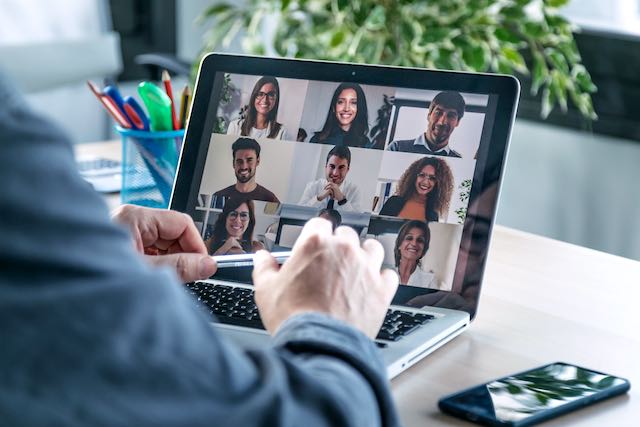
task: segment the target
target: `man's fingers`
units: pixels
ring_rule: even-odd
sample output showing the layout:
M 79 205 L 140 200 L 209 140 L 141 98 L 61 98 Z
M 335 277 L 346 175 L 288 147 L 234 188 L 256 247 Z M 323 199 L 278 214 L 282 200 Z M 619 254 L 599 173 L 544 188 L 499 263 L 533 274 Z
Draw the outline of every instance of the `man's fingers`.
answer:
M 346 240 L 350 243 L 359 247 L 360 243 L 359 236 L 353 228 L 346 226 L 338 226 L 334 232 L 335 236 Z
M 309 220 L 305 225 L 298 238 L 294 244 L 293 251 L 296 251 L 296 248 L 303 246 L 306 241 L 313 235 L 322 236 L 329 236 L 333 233 L 331 224 L 328 220 L 321 218 L 316 217 Z
M 394 296 L 398 287 L 399 283 L 399 278 L 396 272 L 390 269 L 384 269 L 381 273 L 383 284 L 383 290 L 385 291 L 385 295 L 387 299 L 387 303 L 390 303 Z
M 177 242 L 183 252 L 207 254 L 206 247 L 193 222 L 190 216 L 175 211 L 156 209 L 150 209 L 148 216 L 142 220 L 150 223 L 145 224 L 150 231 L 147 236 L 143 235 L 143 239 L 148 239 L 142 243 L 146 246 L 154 245 L 158 242 Z M 147 241 L 152 239 L 155 241 Z
M 267 276 L 278 271 L 279 266 L 276 260 L 268 251 L 264 250 L 258 250 L 254 255 L 252 278 L 255 285 L 259 286 Z
M 368 239 L 362 244 L 362 248 L 365 252 L 369 261 L 375 265 L 377 269 L 379 269 L 384 259 L 384 250 L 381 244 L 376 240 L 372 239 Z
M 216 272 L 217 268 L 216 262 L 211 257 L 198 254 L 188 253 L 151 256 L 145 256 L 148 262 L 157 266 L 167 266 L 172 268 L 176 271 L 183 282 L 190 282 L 208 278 Z

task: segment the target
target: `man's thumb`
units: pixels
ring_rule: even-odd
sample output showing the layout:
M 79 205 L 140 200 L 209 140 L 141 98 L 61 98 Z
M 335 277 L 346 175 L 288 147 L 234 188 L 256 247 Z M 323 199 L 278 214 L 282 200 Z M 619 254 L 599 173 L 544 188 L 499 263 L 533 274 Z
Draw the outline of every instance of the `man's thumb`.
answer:
M 197 280 L 207 279 L 215 273 L 217 269 L 216 262 L 209 256 L 204 256 L 200 254 L 188 253 L 179 253 L 175 254 L 150 256 L 145 257 L 152 264 L 159 266 L 167 266 L 173 268 L 183 282 L 191 282 Z
M 278 264 L 276 260 L 267 250 L 261 250 L 256 252 L 253 258 L 254 260 L 253 262 L 254 266 L 252 275 L 253 279 L 254 285 L 258 286 L 262 278 L 271 273 L 278 271 Z

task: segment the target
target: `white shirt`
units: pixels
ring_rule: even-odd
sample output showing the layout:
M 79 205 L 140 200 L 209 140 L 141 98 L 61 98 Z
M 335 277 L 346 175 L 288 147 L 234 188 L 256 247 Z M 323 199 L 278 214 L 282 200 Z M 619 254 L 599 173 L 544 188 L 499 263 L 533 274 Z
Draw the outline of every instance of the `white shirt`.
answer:
M 446 153 L 447 157 L 451 154 L 451 150 L 448 144 L 441 148 L 435 151 L 431 150 L 431 149 L 428 144 L 424 133 L 423 132 L 420 136 L 415 139 L 413 145 L 420 145 L 424 146 L 427 150 L 432 151 L 435 155 L 435 153 L 439 154 L 442 152 Z
M 417 266 L 415 270 L 411 275 L 406 285 L 410 286 L 442 290 L 447 290 L 443 283 L 438 283 L 434 273 L 425 271 L 418 266 Z
M 321 201 L 318 201 L 317 196 L 323 192 L 328 182 L 325 178 L 308 183 L 298 204 L 306 206 L 319 207 L 326 207 L 328 203 L 329 198 L 326 198 Z M 363 212 L 360 205 L 360 191 L 354 184 L 344 181 L 339 187 L 341 191 L 345 196 L 347 200 L 347 202 L 340 206 L 336 200 L 334 204 L 334 209 L 341 211 L 346 211 Z
M 241 136 L 242 126 L 244 119 L 238 119 L 230 122 L 229 126 L 227 130 L 227 135 L 234 135 Z M 269 138 L 270 130 L 270 122 L 265 129 L 259 129 L 252 127 L 248 136 L 255 139 L 262 138 Z M 274 139 L 288 140 L 289 136 L 284 126 L 281 127 Z

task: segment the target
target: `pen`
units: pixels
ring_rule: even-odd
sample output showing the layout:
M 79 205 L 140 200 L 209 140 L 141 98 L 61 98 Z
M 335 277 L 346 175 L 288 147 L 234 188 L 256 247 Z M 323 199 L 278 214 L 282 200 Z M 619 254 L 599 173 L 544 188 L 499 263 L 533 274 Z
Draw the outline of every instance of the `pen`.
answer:
M 113 118 L 121 127 L 126 128 L 131 128 L 131 124 L 124 115 L 124 114 L 115 104 L 112 99 L 102 93 L 96 85 L 92 81 L 87 81 L 87 84 L 92 92 L 104 106 Z
M 181 106 L 180 111 L 179 122 L 180 128 L 186 128 L 186 121 L 188 117 L 190 108 L 190 104 L 191 92 L 189 85 L 185 85 L 185 86 L 181 94 Z
M 176 115 L 176 111 L 174 101 L 170 76 L 167 70 L 163 70 L 162 75 L 162 79 L 166 93 L 169 98 L 171 102 L 171 112 L 172 126 L 173 130 L 178 130 L 180 127 L 177 121 Z
M 137 127 L 135 121 L 130 117 L 125 108 L 124 104 L 125 104 L 124 100 L 116 86 L 108 85 L 103 90 L 103 94 L 111 98 L 113 102 L 123 114 L 129 123 L 131 127 Z
M 150 127 L 149 119 L 147 117 L 143 109 L 137 101 L 132 96 L 127 96 L 124 100 L 124 108 L 128 115 L 131 119 L 134 125 L 140 130 L 148 131 Z
M 149 114 L 150 120 L 150 127 L 152 131 L 166 131 L 173 130 L 171 111 L 171 99 L 157 86 L 150 82 L 141 82 L 138 86 L 138 92 Z

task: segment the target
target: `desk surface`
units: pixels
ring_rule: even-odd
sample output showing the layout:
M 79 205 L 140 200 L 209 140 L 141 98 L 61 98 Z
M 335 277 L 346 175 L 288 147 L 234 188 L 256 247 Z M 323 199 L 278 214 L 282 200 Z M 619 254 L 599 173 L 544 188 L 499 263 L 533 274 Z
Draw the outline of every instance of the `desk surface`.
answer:
M 640 412 L 640 365 L 637 361 L 640 356 L 640 336 L 637 327 L 640 323 L 632 316 L 640 299 L 640 263 L 573 245 L 498 226 L 495 231 L 477 317 L 467 331 L 395 379 L 391 385 L 403 420 L 407 426 L 434 426 L 471 425 L 439 413 L 437 403 L 438 397 L 505 375 L 555 361 L 565 361 L 627 378 L 633 383 L 630 393 L 546 423 L 550 426 L 637 426 Z
M 467 331 L 393 380 L 392 389 L 404 424 L 409 427 L 472 425 L 440 413 L 437 407 L 438 397 L 505 375 L 554 361 L 566 361 L 630 379 L 633 387 L 627 394 L 548 422 L 544 426 L 637 426 L 640 413 L 640 362 L 640 344 L 639 321 L 632 316 L 640 300 L 640 262 L 630 260 L 503 227 L 496 226 L 477 317 Z M 120 158 L 119 142 L 77 145 L 76 151 Z M 106 197 L 110 207 L 116 207 L 120 199 L 113 195 Z

